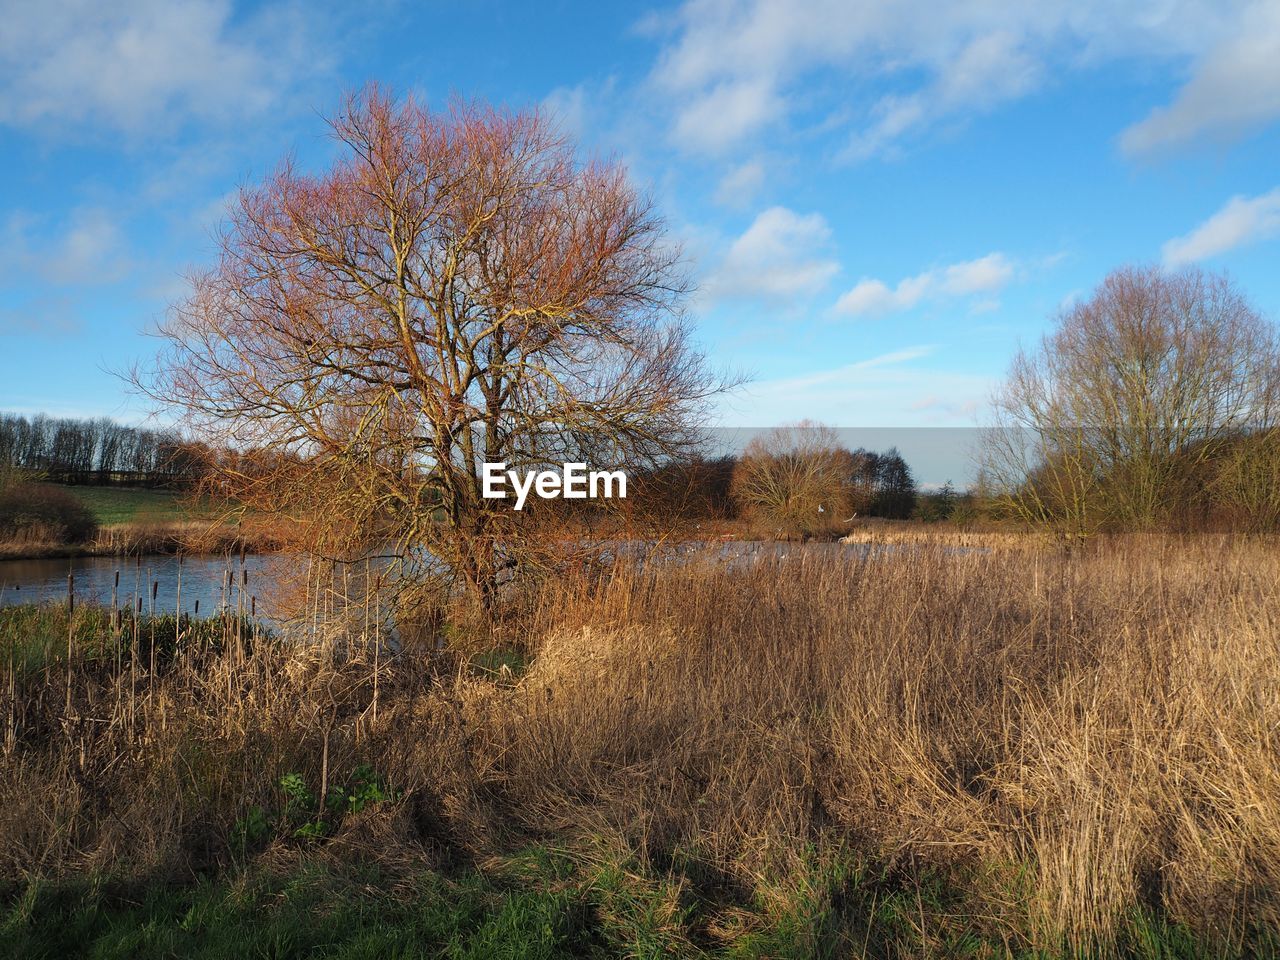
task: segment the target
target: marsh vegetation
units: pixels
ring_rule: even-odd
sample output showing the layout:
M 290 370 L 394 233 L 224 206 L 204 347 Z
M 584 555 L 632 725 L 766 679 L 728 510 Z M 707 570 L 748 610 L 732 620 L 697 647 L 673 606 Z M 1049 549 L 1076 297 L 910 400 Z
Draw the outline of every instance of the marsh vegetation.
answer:
M 1081 551 L 946 552 L 928 548 L 839 559 L 802 551 L 731 565 L 715 558 L 584 572 L 528 587 L 505 619 L 482 629 L 461 618 L 425 623 L 391 654 L 369 620 L 336 615 L 323 644 L 255 637 L 217 620 L 185 637 L 141 623 L 118 631 L 97 611 L 49 608 L 0 611 L 4 656 L 0 871 L 7 881 L 3 942 L 34 955 L 72 923 L 102 955 L 146 955 L 284 935 L 279 955 L 363 955 L 359 943 L 408 944 L 425 954 L 550 956 L 567 954 L 835 956 L 1257 956 L 1274 948 L 1280 905 L 1280 748 L 1276 732 L 1280 559 L 1265 541 L 1149 538 L 1112 541 Z

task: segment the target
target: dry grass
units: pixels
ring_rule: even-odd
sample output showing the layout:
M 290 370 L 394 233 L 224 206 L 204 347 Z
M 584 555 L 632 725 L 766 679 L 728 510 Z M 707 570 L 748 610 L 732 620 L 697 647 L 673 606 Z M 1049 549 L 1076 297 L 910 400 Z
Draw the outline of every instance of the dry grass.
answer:
M 189 553 L 221 554 L 243 550 L 252 553 L 268 553 L 279 549 L 285 540 L 280 525 L 265 521 L 257 521 L 247 524 L 232 524 L 219 520 L 198 520 L 140 521 L 103 528 L 93 546 L 95 552 L 112 555 L 132 555 L 181 551 Z
M 1035 531 L 1019 529 L 1006 529 L 968 528 L 947 523 L 925 523 L 910 521 L 883 521 L 873 519 L 857 523 L 839 538 L 845 544 L 939 546 L 986 550 L 1033 550 L 1042 548 L 1049 543 L 1049 537 Z
M 815 886 L 813 865 L 851 857 L 881 864 L 881 890 L 922 889 L 926 877 L 946 876 L 954 901 L 919 907 L 919 942 L 936 950 L 958 928 L 1016 949 L 1104 951 L 1133 938 L 1140 915 L 1191 931 L 1200 944 L 1253 952 L 1280 920 L 1280 555 L 1268 542 L 1130 539 L 1078 553 L 922 550 L 841 561 L 813 554 L 627 568 L 604 580 L 557 581 L 530 598 L 508 630 L 527 647 L 527 669 L 477 671 L 422 637 L 386 661 L 357 621 L 354 638 L 320 645 L 201 643 L 151 663 L 103 640 L 77 639 L 67 712 L 65 624 L 49 626 L 46 648 L 11 653 L 0 712 L 5 732 L 0 778 L 0 876 L 107 871 L 186 871 L 232 860 L 234 824 L 254 806 L 272 804 L 280 773 L 299 770 L 313 783 L 368 761 L 401 793 L 373 815 L 346 819 L 318 856 L 392 861 L 475 862 L 548 838 L 603 862 L 620 856 L 675 876 L 669 922 L 679 934 L 681 890 L 691 885 L 716 905 L 697 932 L 704 941 L 743 939 L 760 917 L 817 901 L 849 911 L 848 880 Z
M 192 554 L 222 554 L 244 550 L 251 553 L 269 553 L 280 549 L 285 540 L 278 525 L 259 522 L 240 527 L 215 520 L 144 520 L 101 527 L 92 541 L 85 543 L 67 543 L 37 526 L 25 531 L 23 535 L 0 541 L 0 559 L 17 559 L 77 556 L 131 556 L 182 552 Z

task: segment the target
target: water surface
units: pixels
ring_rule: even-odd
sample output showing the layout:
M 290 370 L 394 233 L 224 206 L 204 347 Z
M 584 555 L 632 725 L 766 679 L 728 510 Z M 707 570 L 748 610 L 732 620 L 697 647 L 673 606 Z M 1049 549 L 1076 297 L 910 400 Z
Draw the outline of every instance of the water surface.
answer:
M 236 557 L 212 556 L 180 557 L 173 555 L 151 555 L 139 557 L 90 557 L 0 560 L 0 606 L 44 602 L 66 602 L 70 575 L 77 603 L 111 604 L 113 596 L 119 606 L 136 606 L 140 597 L 145 611 L 195 614 L 206 615 L 217 613 L 224 603 L 234 610 L 242 597 L 246 613 L 254 604 L 255 596 L 260 607 L 276 582 L 279 567 L 275 557 L 259 556 Z

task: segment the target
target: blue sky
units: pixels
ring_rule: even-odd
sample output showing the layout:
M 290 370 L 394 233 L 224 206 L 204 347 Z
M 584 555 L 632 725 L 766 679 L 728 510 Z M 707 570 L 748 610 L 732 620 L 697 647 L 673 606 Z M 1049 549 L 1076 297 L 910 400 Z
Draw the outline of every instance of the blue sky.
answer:
M 322 166 L 334 151 L 321 118 L 343 92 L 373 79 L 438 103 L 453 93 L 551 109 L 588 150 L 618 155 L 657 200 L 690 258 L 701 288 L 691 307 L 701 342 L 715 361 L 755 378 L 720 406 L 723 425 L 766 426 L 806 417 L 848 427 L 973 426 L 1017 345 L 1040 336 L 1059 309 L 1123 262 L 1197 263 L 1229 271 L 1266 315 L 1280 312 L 1280 2 L 1012 2 L 697 0 L 681 4 L 518 3 L 241 4 L 218 0 L 0 2 L 0 409 L 140 419 L 144 409 L 114 374 L 155 350 L 145 333 L 183 291 L 182 272 L 211 258 L 210 235 L 236 185 L 258 179 L 290 152 L 305 166 Z

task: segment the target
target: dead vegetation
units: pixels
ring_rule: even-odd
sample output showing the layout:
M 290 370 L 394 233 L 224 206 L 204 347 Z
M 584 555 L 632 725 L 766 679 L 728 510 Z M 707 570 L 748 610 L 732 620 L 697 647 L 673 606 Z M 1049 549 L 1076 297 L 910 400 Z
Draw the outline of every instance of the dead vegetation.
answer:
M 837 559 L 815 552 L 643 565 L 549 582 L 492 636 L 474 638 L 437 624 L 389 656 L 368 613 L 346 611 L 344 628 L 324 643 L 230 642 L 215 635 L 161 649 L 81 625 L 68 668 L 66 615 L 46 610 L 41 625 L 6 623 L 0 811 L 0 876 L 23 878 L 111 871 L 178 876 L 255 858 L 290 857 L 299 840 L 280 835 L 250 854 L 235 839 L 252 810 L 278 807 L 283 773 L 324 785 L 367 763 L 389 788 L 390 801 L 335 822 L 309 848 L 316 857 L 393 864 L 486 864 L 536 841 L 571 849 L 591 863 L 626 862 L 671 879 L 670 942 L 704 945 L 747 938 L 760 916 L 814 903 L 842 917 L 833 934 L 849 953 L 858 950 L 858 907 L 894 890 L 917 890 L 919 944 L 939 950 L 959 933 L 1020 950 L 1110 952 L 1145 916 L 1190 932 L 1201 947 L 1256 954 L 1280 920 L 1280 733 L 1280 555 L 1265 541 L 1120 539 L 1076 553 L 907 549 Z M 811 865 L 876 862 L 880 886 L 859 890 L 850 874 Z M 929 878 L 943 876 L 952 897 L 945 905 L 918 895 Z M 691 895 L 705 906 L 693 914 L 678 908 Z

